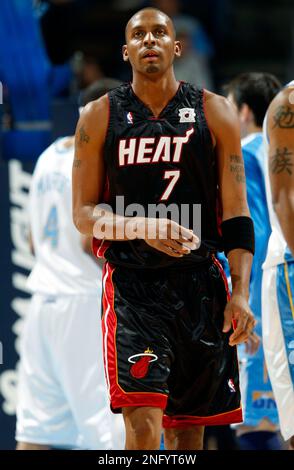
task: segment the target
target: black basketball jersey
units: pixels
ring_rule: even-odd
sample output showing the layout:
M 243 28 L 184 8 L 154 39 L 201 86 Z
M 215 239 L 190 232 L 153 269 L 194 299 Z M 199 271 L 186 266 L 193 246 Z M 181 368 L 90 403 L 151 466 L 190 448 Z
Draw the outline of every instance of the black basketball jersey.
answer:
M 117 212 L 117 196 L 124 196 L 124 208 L 132 204 L 140 204 L 145 210 L 146 217 L 150 206 L 177 204 L 181 216 L 181 207 L 189 208 L 190 221 L 188 225 L 192 230 L 193 204 L 201 204 L 201 245 L 216 251 L 220 246 L 220 236 L 218 226 L 218 196 L 217 163 L 210 133 L 205 116 L 202 89 L 197 89 L 185 82 L 181 82 L 176 93 L 158 117 L 154 117 L 151 110 L 136 96 L 130 84 L 124 84 L 108 93 L 110 109 L 109 114 L 109 124 L 104 149 L 107 183 L 107 193 L 103 200 Z M 99 240 L 94 240 L 94 250 L 114 264 L 132 267 L 150 268 L 172 266 L 191 265 L 199 261 L 199 249 L 181 258 L 174 258 L 152 248 L 143 240 L 103 242 L 101 247 Z

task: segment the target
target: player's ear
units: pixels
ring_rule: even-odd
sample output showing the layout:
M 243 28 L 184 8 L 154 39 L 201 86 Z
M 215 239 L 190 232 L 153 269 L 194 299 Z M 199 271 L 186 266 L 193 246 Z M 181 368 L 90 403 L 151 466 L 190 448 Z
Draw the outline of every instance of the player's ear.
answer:
M 127 45 L 123 45 L 122 48 L 123 59 L 126 63 L 129 60 L 127 48 Z
M 180 57 L 181 56 L 182 48 L 180 41 L 175 41 L 174 48 L 174 52 L 176 57 Z
M 252 120 L 253 116 L 253 114 L 249 106 L 245 103 L 243 103 L 239 111 L 239 116 L 240 120 L 242 123 L 246 123 L 251 120 Z

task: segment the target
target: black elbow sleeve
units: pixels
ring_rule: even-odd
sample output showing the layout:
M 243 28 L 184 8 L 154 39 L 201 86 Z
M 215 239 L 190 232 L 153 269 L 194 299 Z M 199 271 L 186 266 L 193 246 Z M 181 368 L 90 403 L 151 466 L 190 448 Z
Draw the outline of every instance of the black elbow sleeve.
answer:
M 221 225 L 223 246 L 226 256 L 231 250 L 239 248 L 244 249 L 250 251 L 254 256 L 255 248 L 255 244 L 254 227 L 253 222 L 251 218 L 246 216 L 239 216 L 223 221 Z

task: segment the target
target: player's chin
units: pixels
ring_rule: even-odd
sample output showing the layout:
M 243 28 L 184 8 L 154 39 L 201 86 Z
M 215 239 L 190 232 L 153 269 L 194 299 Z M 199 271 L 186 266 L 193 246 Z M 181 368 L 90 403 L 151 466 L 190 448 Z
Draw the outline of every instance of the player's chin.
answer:
M 160 72 L 160 67 L 156 64 L 148 64 L 145 69 L 146 73 L 151 74 L 157 73 Z

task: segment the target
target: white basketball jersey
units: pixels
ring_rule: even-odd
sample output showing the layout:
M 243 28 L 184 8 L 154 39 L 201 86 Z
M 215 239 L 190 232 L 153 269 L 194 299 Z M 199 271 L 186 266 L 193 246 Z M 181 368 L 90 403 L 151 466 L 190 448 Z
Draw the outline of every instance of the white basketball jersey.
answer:
M 267 255 L 263 268 L 267 268 L 272 267 L 285 262 L 286 261 L 294 260 L 294 258 L 287 244 L 282 231 L 280 225 L 278 218 L 274 210 L 272 202 L 272 196 L 270 183 L 268 163 L 269 154 L 269 141 L 267 131 L 267 114 L 266 114 L 263 125 L 263 135 L 267 158 L 265 166 L 265 177 L 267 201 L 271 225 L 272 231 L 269 241 Z M 288 87 L 294 87 L 294 80 L 285 86 Z
M 88 254 L 83 252 L 80 241 L 80 234 L 73 224 L 72 217 L 72 199 L 71 178 L 74 149 L 73 145 L 68 146 L 64 145 L 69 138 L 62 138 L 53 143 L 39 158 L 32 178 L 29 207 L 29 218 L 36 259 L 36 263 L 28 279 L 28 287 L 33 292 L 55 295 L 68 295 L 94 294 L 98 296 L 101 291 L 101 270 Z

